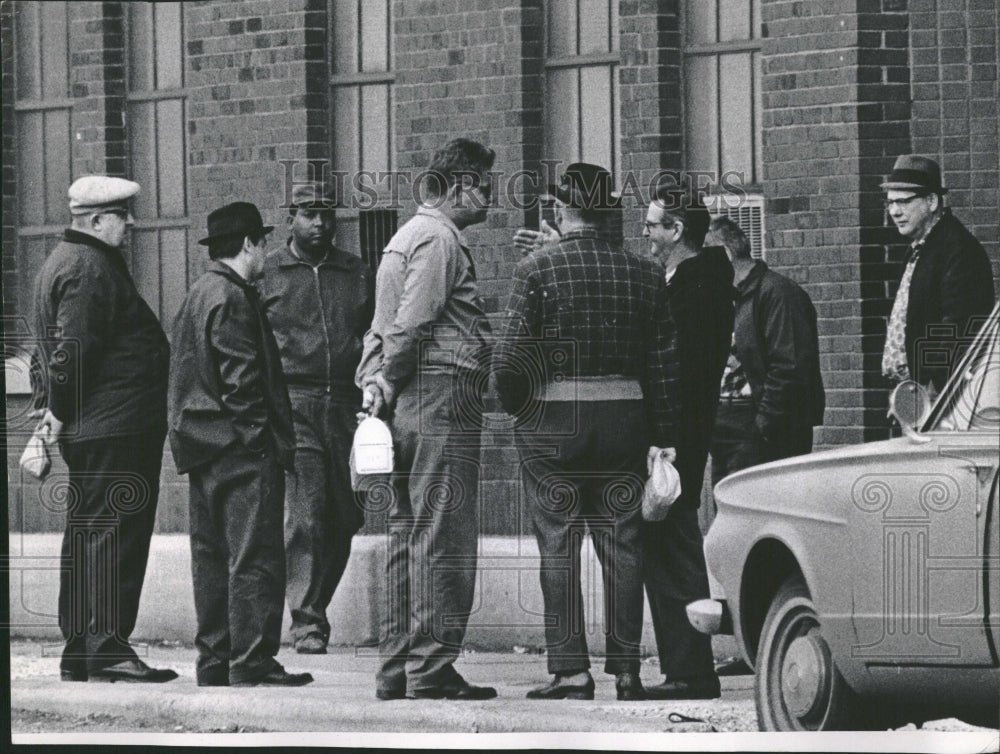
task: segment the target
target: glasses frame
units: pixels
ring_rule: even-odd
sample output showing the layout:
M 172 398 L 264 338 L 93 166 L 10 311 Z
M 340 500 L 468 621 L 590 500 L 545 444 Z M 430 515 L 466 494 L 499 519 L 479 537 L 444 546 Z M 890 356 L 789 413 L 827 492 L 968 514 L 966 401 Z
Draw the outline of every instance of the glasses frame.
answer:
M 922 198 L 926 198 L 931 194 L 925 193 L 917 193 L 907 197 L 892 199 L 886 199 L 883 201 L 883 205 L 886 210 L 891 210 L 895 206 L 902 208 L 908 207 L 915 201 Z

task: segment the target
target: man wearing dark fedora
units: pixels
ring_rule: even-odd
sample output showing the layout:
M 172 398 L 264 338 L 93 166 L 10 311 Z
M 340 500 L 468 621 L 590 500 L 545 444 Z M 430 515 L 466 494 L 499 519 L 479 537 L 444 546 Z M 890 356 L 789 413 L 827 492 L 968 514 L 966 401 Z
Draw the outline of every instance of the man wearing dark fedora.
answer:
M 960 358 L 959 344 L 968 343 L 992 308 L 994 300 L 991 265 L 983 247 L 943 203 L 947 189 L 942 186 L 940 165 L 932 159 L 915 155 L 902 155 L 896 161 L 888 180 L 881 184 L 888 214 L 910 245 L 908 257 L 887 324 L 887 333 L 882 362 L 882 374 L 893 382 L 913 379 L 934 394 L 941 390 Z
M 723 247 L 703 247 L 711 218 L 692 182 L 682 177 L 680 181 L 663 180 L 658 184 L 647 211 L 642 235 L 650 241 L 651 253 L 663 266 L 667 283 L 668 320 L 677 331 L 672 366 L 679 379 L 673 387 L 673 397 L 679 407 L 678 420 L 670 445 L 676 452 L 676 466 L 683 490 L 664 520 L 643 522 L 644 578 L 664 682 L 646 689 L 650 698 L 667 700 L 718 698 L 721 686 L 714 668 L 710 637 L 695 630 L 687 620 L 686 604 L 710 596 L 698 512 L 709 447 L 719 401 L 719 387 L 730 349 L 734 322 L 734 271 Z
M 264 225 L 256 205 L 237 201 L 208 214 L 208 236 L 200 240 L 212 260 L 205 274 L 193 284 L 174 322 L 169 387 L 169 440 L 178 471 L 189 475 L 192 570 L 197 623 L 197 683 L 203 686 L 300 686 L 312 681 L 310 674 L 290 674 L 273 658 L 278 653 L 285 591 L 285 568 L 283 538 L 284 471 L 293 469 L 294 438 L 291 413 L 277 346 L 253 282 L 263 271 L 267 234 L 274 228 Z
M 606 215 L 618 208 L 609 171 L 594 164 L 574 163 L 568 166 L 558 186 L 550 186 L 560 238 L 527 254 L 515 267 L 514 280 L 492 366 L 502 406 L 517 419 L 516 435 L 527 498 L 540 553 L 540 578 L 544 603 L 547 665 L 553 681 L 527 693 L 530 699 L 593 699 L 595 689 L 585 634 L 580 557 L 583 538 L 589 532 L 603 572 L 606 636 L 605 672 L 615 675 L 618 700 L 645 699 L 638 671 L 643 608 L 640 531 L 642 498 L 648 446 L 670 444 L 669 355 L 665 311 L 666 291 L 662 274 L 652 261 L 628 253 L 602 235 Z
M 373 274 L 359 256 L 333 246 L 336 198 L 328 186 L 317 181 L 294 186 L 287 224 L 291 235 L 284 246 L 266 257 L 261 287 L 264 307 L 276 339 L 289 392 L 296 438 L 294 473 L 287 474 L 285 536 L 288 603 L 292 621 L 291 632 L 297 653 L 325 654 L 331 630 L 326 611 L 348 562 L 353 536 L 364 523 L 364 512 L 351 489 L 349 457 L 357 413 L 361 406 L 361 391 L 354 385 L 354 374 L 361 358 L 363 337 L 371 322 L 374 305 Z
M 178 677 L 173 670 L 151 668 L 140 659 L 128 641 L 136 622 L 156 514 L 166 420 L 166 373 L 170 348 L 157 317 L 138 292 L 121 252 L 133 220 L 128 203 L 140 190 L 139 184 L 115 176 L 84 176 L 68 187 L 71 225 L 44 262 L 34 284 L 33 329 L 38 341 L 34 386 L 36 406 L 43 410 L 48 443 L 57 443 L 69 470 L 65 535 L 63 540 L 58 607 L 59 625 L 66 642 L 60 664 L 62 681 L 165 682 Z

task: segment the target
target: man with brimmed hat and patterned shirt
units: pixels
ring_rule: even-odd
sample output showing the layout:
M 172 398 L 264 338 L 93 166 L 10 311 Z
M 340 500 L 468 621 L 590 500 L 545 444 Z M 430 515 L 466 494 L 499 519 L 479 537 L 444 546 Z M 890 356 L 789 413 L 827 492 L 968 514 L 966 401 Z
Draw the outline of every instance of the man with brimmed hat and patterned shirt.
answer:
M 918 155 L 902 155 L 896 161 L 888 180 L 882 184 L 887 212 L 899 231 L 909 242 L 911 247 L 887 324 L 887 334 L 882 361 L 882 374 L 893 382 L 911 379 L 927 388 L 932 395 L 941 390 L 960 358 L 959 344 L 969 342 L 992 308 L 994 299 L 991 265 L 982 245 L 945 206 L 940 166 L 933 160 Z
M 601 236 L 605 215 L 618 207 L 609 172 L 595 164 L 569 164 L 558 186 L 549 186 L 561 238 L 528 254 L 518 264 L 492 366 L 503 407 L 518 420 L 516 432 L 526 492 L 540 552 L 540 577 L 546 617 L 547 666 L 553 681 L 528 693 L 529 700 L 593 699 L 594 687 L 585 635 L 580 565 L 581 543 L 588 529 L 603 570 L 606 630 L 605 672 L 615 675 L 618 700 L 638 700 L 646 698 L 638 673 L 643 608 L 640 531 L 642 495 L 649 445 L 672 446 L 674 362 L 663 274 L 652 261 L 630 254 Z
M 60 664 L 62 681 L 166 682 L 178 677 L 173 670 L 151 668 L 138 658 L 128 641 L 135 625 L 156 513 L 166 417 L 168 343 L 155 314 L 139 295 L 121 253 L 128 227 L 133 223 L 128 201 L 140 192 L 139 184 L 118 177 L 88 176 L 77 180 L 68 188 L 72 224 L 44 262 L 34 286 L 33 329 L 40 342 L 35 357 L 35 406 L 43 408 L 49 443 L 57 442 L 69 469 L 70 492 L 61 559 L 69 566 L 61 571 L 58 610 L 60 627 L 66 643 Z
M 283 537 L 284 471 L 293 469 L 294 433 L 278 348 L 253 283 L 263 272 L 267 234 L 274 228 L 264 225 L 256 205 L 237 201 L 208 214 L 208 236 L 200 240 L 212 260 L 205 274 L 193 284 L 174 322 L 169 391 L 169 436 L 178 472 L 189 474 L 192 570 L 197 624 L 197 683 L 201 686 L 300 686 L 312 681 L 311 675 L 289 673 L 273 658 L 278 653 L 285 592 L 285 567 Z
M 326 184 L 311 181 L 294 187 L 287 222 L 290 236 L 286 244 L 266 258 L 261 289 L 265 310 L 274 331 L 289 392 L 296 437 L 295 470 L 287 475 L 285 535 L 288 604 L 292 619 L 291 632 L 297 653 L 325 654 L 330 632 L 326 611 L 347 564 L 353 536 L 364 523 L 364 512 L 352 492 L 348 462 L 357 413 L 361 406 L 361 391 L 354 385 L 354 374 L 361 358 L 363 337 L 371 322 L 374 306 L 373 275 L 359 256 L 333 246 L 336 198 Z

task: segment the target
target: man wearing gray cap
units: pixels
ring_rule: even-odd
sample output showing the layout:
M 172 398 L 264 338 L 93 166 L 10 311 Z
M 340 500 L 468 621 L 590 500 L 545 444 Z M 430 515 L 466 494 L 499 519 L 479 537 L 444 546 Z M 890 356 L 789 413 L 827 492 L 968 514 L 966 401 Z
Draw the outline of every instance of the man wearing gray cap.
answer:
M 44 263 L 34 286 L 33 327 L 38 340 L 35 405 L 43 408 L 48 443 L 58 443 L 69 470 L 67 518 L 61 554 L 67 566 L 60 574 L 59 624 L 66 643 L 60 664 L 62 681 L 165 682 L 178 677 L 174 670 L 150 668 L 138 656 L 128 642 L 136 621 L 157 505 L 163 443 L 166 431 L 166 400 L 169 345 L 155 314 L 139 295 L 120 251 L 132 219 L 127 202 L 141 190 L 139 184 L 116 177 L 88 176 L 75 181 L 68 190 L 72 223 Z
M 900 233 L 907 239 L 911 247 L 887 324 L 887 335 L 882 362 L 882 375 L 894 382 L 911 379 L 924 386 L 933 395 L 941 390 L 959 360 L 958 346 L 963 341 L 967 343 L 992 309 L 994 296 L 990 262 L 981 244 L 945 206 L 940 166 L 934 160 L 915 155 L 902 155 L 896 160 L 891 175 L 881 186 L 885 193 L 885 207 Z
M 323 183 L 308 183 L 295 186 L 287 223 L 291 235 L 286 244 L 266 258 L 261 288 L 264 307 L 276 338 L 289 391 L 296 438 L 295 469 L 287 478 L 285 531 L 287 599 L 292 620 L 291 632 L 297 653 L 325 654 L 331 628 L 325 613 L 349 560 L 353 536 L 364 523 L 364 512 L 352 492 L 348 459 L 362 392 L 354 385 L 354 374 L 361 357 L 363 337 L 371 322 L 374 305 L 373 275 L 360 257 L 333 246 L 335 197 Z

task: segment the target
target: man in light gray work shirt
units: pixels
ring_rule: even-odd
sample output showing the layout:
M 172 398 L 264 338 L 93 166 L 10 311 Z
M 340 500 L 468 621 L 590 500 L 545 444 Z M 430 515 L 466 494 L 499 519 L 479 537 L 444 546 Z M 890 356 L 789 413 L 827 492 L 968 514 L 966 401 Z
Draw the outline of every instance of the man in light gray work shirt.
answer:
M 476 142 L 457 138 L 436 153 L 429 168 L 431 197 L 388 243 L 377 275 L 375 312 L 355 381 L 363 391 L 363 410 L 389 420 L 395 446 L 394 501 L 388 517 L 387 603 L 380 632 L 381 667 L 377 675 L 376 696 L 380 699 L 420 698 L 472 700 L 496 697 L 496 689 L 469 685 L 455 669 L 473 602 L 479 529 L 478 503 L 481 396 L 489 366 L 489 328 L 479 299 L 474 266 L 461 230 L 485 219 L 491 196 L 490 176 L 495 152 Z

